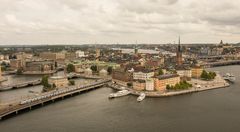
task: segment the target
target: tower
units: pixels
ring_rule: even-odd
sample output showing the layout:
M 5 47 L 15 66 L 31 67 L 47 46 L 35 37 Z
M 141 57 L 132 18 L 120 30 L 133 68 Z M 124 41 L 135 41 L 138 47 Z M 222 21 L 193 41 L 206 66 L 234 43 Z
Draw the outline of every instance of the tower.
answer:
M 176 54 L 176 61 L 178 66 L 181 66 L 183 62 L 182 59 L 182 51 L 180 43 L 180 35 L 179 37 L 179 41 Z

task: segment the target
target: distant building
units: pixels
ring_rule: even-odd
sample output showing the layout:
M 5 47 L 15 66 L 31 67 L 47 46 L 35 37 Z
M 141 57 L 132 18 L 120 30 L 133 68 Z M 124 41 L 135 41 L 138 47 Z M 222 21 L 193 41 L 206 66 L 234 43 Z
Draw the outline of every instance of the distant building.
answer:
M 49 84 L 53 85 L 54 83 L 56 87 L 59 88 L 63 88 L 67 87 L 69 82 L 67 78 L 68 77 L 60 76 L 53 76 L 48 79 Z
M 50 74 L 56 72 L 55 62 L 52 60 L 36 60 L 32 61 L 32 60 L 30 61 L 26 61 L 24 66 L 23 69 L 23 74 Z
M 105 69 L 103 69 L 99 71 L 99 75 L 103 77 L 105 77 L 109 74 L 108 73 Z
M 90 68 L 86 68 L 88 69 L 85 69 L 84 74 L 87 75 L 92 75 L 92 70 Z
M 85 57 L 84 51 L 79 50 L 75 52 L 77 58 L 80 58 Z
M 195 78 L 200 78 L 203 71 L 203 67 L 199 65 L 197 65 L 191 68 L 192 73 L 192 77 Z
M 10 62 L 10 67 L 15 70 L 23 67 L 23 64 L 21 60 L 19 59 L 11 59 Z
M 166 86 L 168 85 L 173 86 L 180 82 L 180 76 L 176 74 L 168 74 L 164 75 L 161 75 L 155 78 L 154 82 L 155 88 L 157 91 L 164 91 L 166 90 Z
M 57 53 L 47 52 L 43 52 L 39 54 L 39 57 L 46 60 L 54 60 L 55 61 L 60 60 L 64 60 L 65 58 L 65 53 L 59 53 L 61 52 Z
M 154 76 L 154 72 L 150 70 L 144 69 L 145 70 L 135 71 L 133 73 L 133 79 L 138 80 L 145 80 L 150 78 Z

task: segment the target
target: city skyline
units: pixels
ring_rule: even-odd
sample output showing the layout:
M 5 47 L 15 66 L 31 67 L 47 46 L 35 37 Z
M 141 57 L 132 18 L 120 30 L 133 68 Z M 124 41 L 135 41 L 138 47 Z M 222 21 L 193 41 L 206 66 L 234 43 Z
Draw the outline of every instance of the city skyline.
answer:
M 1 15 L 0 26 L 0 45 L 7 45 L 28 44 L 32 45 L 43 44 L 101 44 L 131 43 L 133 44 L 137 41 L 139 43 L 156 44 L 161 43 L 161 44 L 177 42 L 177 37 L 181 34 L 182 43 L 219 43 L 221 39 L 225 43 L 239 43 L 240 15 L 238 12 L 240 0 L 231 1 L 223 0 L 216 2 L 212 0 L 204 0 L 200 1 L 188 0 L 127 0 L 121 1 L 111 0 L 105 0 L 101 1 L 95 0 L 88 1 L 78 0 L 51 0 L 53 1 L 37 0 L 33 1 L 27 0 L 18 1 L 16 0 L 10 1 L 4 0 L 0 2 Z

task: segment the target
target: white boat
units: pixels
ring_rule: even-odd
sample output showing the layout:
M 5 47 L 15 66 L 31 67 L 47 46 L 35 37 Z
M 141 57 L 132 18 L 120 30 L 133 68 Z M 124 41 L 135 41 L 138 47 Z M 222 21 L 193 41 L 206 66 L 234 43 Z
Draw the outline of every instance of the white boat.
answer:
M 138 103 L 139 102 L 145 99 L 146 96 L 145 93 L 141 93 L 139 97 L 137 99 Z
M 124 96 L 130 94 L 130 91 L 126 90 L 122 90 L 120 91 L 119 91 L 115 93 L 111 93 L 109 96 L 109 98 L 112 98 Z
M 231 82 L 235 82 L 236 79 L 234 75 L 229 73 L 226 73 L 223 77 L 223 79 L 228 81 Z

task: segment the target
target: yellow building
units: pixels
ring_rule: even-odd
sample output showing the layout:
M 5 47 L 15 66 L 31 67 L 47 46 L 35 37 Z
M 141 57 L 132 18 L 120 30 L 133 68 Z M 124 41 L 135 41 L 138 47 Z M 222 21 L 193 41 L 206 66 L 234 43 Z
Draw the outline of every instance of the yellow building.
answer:
M 203 67 L 199 65 L 197 65 L 191 68 L 192 74 L 192 78 L 200 78 L 203 71 Z
M 155 78 L 154 83 L 155 89 L 158 91 L 164 91 L 166 90 L 166 86 L 168 85 L 173 86 L 180 82 L 180 76 L 176 74 L 168 74 L 164 75 L 161 75 Z
M 146 84 L 147 83 L 143 80 L 136 80 L 134 81 L 133 82 L 133 89 L 138 91 L 142 91 L 145 90 Z
M 67 87 L 69 82 L 68 81 L 67 77 L 61 76 L 54 76 L 50 77 L 48 81 L 50 85 L 51 83 L 51 85 L 55 84 L 57 88 L 62 88 Z

